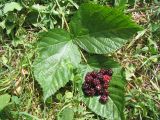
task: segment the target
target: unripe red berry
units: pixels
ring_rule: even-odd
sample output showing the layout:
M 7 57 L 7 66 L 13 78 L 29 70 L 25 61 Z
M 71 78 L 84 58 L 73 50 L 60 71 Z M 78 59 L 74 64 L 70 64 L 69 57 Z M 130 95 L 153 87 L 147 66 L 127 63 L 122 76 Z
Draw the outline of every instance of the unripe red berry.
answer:
M 103 78 L 104 81 L 110 81 L 111 77 L 108 75 L 104 75 Z

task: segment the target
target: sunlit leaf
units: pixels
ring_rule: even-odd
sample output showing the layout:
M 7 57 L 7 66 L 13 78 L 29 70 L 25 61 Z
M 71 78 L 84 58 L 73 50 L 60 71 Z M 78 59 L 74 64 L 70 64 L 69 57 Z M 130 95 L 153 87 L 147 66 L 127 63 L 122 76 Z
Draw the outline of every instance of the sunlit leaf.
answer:
M 10 100 L 10 97 L 12 97 L 8 94 L 2 94 L 4 95 L 0 95 L 0 111 L 4 109 L 8 104 Z
M 102 54 L 111 53 L 122 47 L 125 43 L 129 41 L 132 36 L 138 31 L 142 29 L 136 24 L 132 21 L 131 22 L 130 18 L 120 11 L 116 9 L 108 7 L 104 7 L 99 5 L 93 4 L 83 4 L 79 9 L 77 13 L 74 16 L 70 23 L 71 32 L 75 41 L 80 47 L 89 52 L 92 53 Z
M 53 95 L 56 91 L 62 87 L 71 79 L 73 74 L 72 73 L 73 69 L 80 63 L 81 59 L 79 51 L 77 46 L 73 44 L 73 43 L 70 37 L 70 34 L 65 31 L 61 29 L 55 29 L 48 32 L 43 33 L 38 43 L 39 51 L 39 55 L 36 59 L 34 63 L 34 74 L 36 79 L 42 87 L 44 95 L 44 100 L 46 100 L 49 96 Z
M 9 2 L 11 3 L 6 3 L 3 9 L 3 12 L 6 13 L 11 11 L 16 10 L 20 11 L 22 8 L 22 7 L 19 3 L 15 2 Z

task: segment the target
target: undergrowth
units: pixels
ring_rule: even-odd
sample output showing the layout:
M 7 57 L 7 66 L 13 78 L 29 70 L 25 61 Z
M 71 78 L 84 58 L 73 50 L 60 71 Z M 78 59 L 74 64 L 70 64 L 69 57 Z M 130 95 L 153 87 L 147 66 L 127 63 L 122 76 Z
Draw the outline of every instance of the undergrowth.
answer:
M 0 119 L 4 120 L 31 119 L 44 119 L 48 120 L 59 119 L 65 120 L 67 114 L 74 116 L 74 120 L 101 120 L 105 119 L 90 111 L 80 99 L 79 94 L 75 94 L 77 90 L 75 86 L 79 83 L 77 75 L 77 83 L 68 82 L 66 86 L 58 90 L 58 92 L 47 100 L 45 105 L 43 99 L 43 90 L 35 79 L 32 68 L 34 59 L 36 58 L 37 54 L 35 47 L 40 32 L 56 28 L 68 29 L 68 25 L 73 15 L 82 3 L 87 2 L 82 0 L 71 0 L 57 1 L 59 0 L 52 1 L 46 0 L 14 1 L 16 4 L 10 5 L 11 1 L 2 0 L 0 3 L 0 73 L 0 95 L 8 93 L 11 97 L 10 101 L 6 107 L 0 112 Z M 127 15 L 132 16 L 133 20 L 143 27 L 144 30 L 135 35 L 132 41 L 128 43 L 112 55 L 123 67 L 125 69 L 127 84 L 125 88 L 125 109 L 124 111 L 126 120 L 156 120 L 160 119 L 160 52 L 160 4 L 158 0 L 152 1 L 147 0 L 134 2 L 130 1 L 121 5 L 117 2 L 110 0 L 95 0 L 91 3 L 116 7 L 122 11 Z M 6 7 L 5 12 L 1 13 L 1 9 Z M 69 109 L 64 108 L 72 108 L 73 112 Z

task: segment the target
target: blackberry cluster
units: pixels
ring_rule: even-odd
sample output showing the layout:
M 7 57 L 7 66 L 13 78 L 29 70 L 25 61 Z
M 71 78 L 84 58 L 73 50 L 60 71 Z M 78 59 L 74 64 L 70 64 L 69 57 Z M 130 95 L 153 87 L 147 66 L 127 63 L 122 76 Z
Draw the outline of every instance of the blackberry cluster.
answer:
M 105 104 L 107 102 L 109 93 L 108 90 L 110 79 L 111 81 L 112 73 L 113 73 L 111 69 L 99 69 L 101 70 L 97 71 L 88 72 L 85 77 L 85 80 L 82 86 L 83 94 L 84 92 L 85 96 L 90 97 L 96 96 L 100 96 L 99 101 L 100 103 Z

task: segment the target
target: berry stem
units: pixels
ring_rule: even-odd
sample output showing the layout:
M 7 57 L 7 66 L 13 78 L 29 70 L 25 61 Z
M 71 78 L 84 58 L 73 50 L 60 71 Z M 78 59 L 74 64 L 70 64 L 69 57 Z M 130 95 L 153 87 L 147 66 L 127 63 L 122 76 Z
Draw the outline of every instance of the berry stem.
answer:
M 82 51 L 80 49 L 80 55 L 81 53 L 82 57 L 87 64 L 87 60 L 84 55 Z

